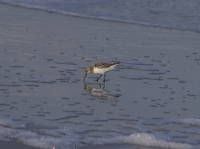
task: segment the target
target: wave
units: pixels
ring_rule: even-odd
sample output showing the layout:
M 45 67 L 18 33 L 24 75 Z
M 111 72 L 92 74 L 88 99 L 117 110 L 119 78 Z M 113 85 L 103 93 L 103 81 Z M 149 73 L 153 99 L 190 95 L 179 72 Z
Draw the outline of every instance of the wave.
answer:
M 51 13 L 55 13 L 76 17 L 91 19 L 94 19 L 108 21 L 124 23 L 134 24 L 146 26 L 163 28 L 170 29 L 175 29 L 183 31 L 193 31 L 198 33 L 200 32 L 200 28 L 197 27 L 199 26 L 195 26 L 196 22 L 192 23 L 191 21 L 189 25 L 187 21 L 184 25 L 183 21 L 185 21 L 180 19 L 180 18 L 184 18 L 184 16 L 173 16 L 176 14 L 169 14 L 172 16 L 168 16 L 171 20 L 163 22 L 163 18 L 159 18 L 162 16 L 157 16 L 158 20 L 152 20 L 155 19 L 155 16 L 148 16 L 148 14 L 142 14 L 144 15 L 138 14 L 137 18 L 130 16 L 130 11 L 129 14 L 120 14 L 120 12 L 114 15 L 109 15 L 110 12 L 102 12 L 106 10 L 103 10 L 99 12 L 94 12 L 94 10 L 90 11 L 92 12 L 83 13 L 83 11 L 77 12 L 79 11 L 76 11 L 77 6 L 71 10 L 69 10 L 66 8 L 61 9 L 60 6 L 58 7 L 55 6 L 53 7 L 45 3 L 40 5 L 39 3 L 35 4 L 31 3 L 24 3 L 16 2 L 12 0 L 8 1 L 9 0 L 0 0 L 0 3 L 14 6 L 21 7 L 29 9 L 33 9 L 45 11 Z M 178 21 L 171 23 L 172 18 L 174 21 L 174 18 Z M 62 1 L 60 5 L 65 2 Z M 82 7 L 81 5 L 78 7 Z M 145 11 L 149 11 L 151 10 L 147 10 Z M 140 12 L 136 12 L 136 14 L 138 13 Z
M 174 142 L 167 138 L 162 136 L 162 135 L 145 132 L 133 133 L 127 135 L 128 131 L 120 129 L 110 129 L 88 126 L 66 126 L 62 128 L 55 128 L 51 129 L 41 128 L 37 129 L 32 126 L 31 129 L 29 127 L 32 123 L 24 121 L 2 118 L 0 120 L 0 140 L 5 141 L 9 141 L 14 139 L 27 145 L 36 147 L 45 148 L 53 148 L 58 149 L 89 146 L 92 145 L 120 144 L 135 145 L 143 146 L 148 147 L 168 148 L 185 149 L 190 149 L 200 147 L 185 143 Z M 187 124 L 190 119 L 184 119 L 172 121 L 163 121 L 162 123 L 172 124 L 175 122 L 179 122 L 182 124 Z M 192 122 L 200 120 L 197 118 L 191 118 Z M 91 136 L 96 133 L 96 137 Z M 102 135 L 97 135 L 101 133 Z

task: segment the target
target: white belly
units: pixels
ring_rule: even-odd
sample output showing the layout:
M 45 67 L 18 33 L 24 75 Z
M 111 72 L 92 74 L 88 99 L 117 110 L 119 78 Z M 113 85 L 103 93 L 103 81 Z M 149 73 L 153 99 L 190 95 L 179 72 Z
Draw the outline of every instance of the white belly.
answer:
M 113 67 L 105 68 L 94 68 L 94 73 L 103 74 L 114 69 L 115 66 L 111 66 Z

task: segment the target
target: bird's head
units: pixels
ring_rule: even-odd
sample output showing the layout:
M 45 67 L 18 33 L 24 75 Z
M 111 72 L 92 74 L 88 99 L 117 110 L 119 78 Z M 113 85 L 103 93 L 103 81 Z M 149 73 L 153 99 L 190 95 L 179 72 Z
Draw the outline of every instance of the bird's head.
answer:
M 91 68 L 89 67 L 85 69 L 85 73 L 86 75 L 90 73 L 91 73 Z
M 89 67 L 85 69 L 85 76 L 82 78 L 84 82 L 85 78 L 86 80 L 87 74 L 91 73 L 91 68 Z

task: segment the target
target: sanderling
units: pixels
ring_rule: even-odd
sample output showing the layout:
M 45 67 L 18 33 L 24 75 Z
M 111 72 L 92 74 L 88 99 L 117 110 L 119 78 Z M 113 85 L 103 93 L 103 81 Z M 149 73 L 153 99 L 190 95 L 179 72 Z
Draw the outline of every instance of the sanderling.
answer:
M 83 79 L 82 77 L 83 81 L 84 81 L 87 75 L 88 74 L 90 73 L 101 74 L 99 78 L 98 77 L 96 81 L 99 82 L 97 81 L 101 78 L 102 74 L 104 75 L 104 79 L 103 82 L 105 82 L 105 73 L 114 69 L 117 64 L 118 66 L 119 62 L 111 63 L 99 62 L 97 63 L 96 63 L 90 66 L 85 69 L 85 75 Z

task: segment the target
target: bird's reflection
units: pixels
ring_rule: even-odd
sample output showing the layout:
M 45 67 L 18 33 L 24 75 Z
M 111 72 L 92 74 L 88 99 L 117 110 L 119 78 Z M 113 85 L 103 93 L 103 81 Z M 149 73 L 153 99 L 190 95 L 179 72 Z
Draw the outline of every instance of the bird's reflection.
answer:
M 118 94 L 114 95 L 116 94 L 111 94 L 110 92 L 105 90 L 105 84 L 99 84 L 98 83 L 99 87 L 92 87 L 87 85 L 89 84 L 84 84 L 84 88 L 86 92 L 87 91 L 91 96 L 101 100 L 113 100 L 117 98 L 118 97 L 120 96 Z

